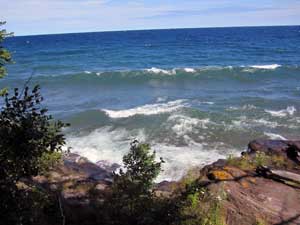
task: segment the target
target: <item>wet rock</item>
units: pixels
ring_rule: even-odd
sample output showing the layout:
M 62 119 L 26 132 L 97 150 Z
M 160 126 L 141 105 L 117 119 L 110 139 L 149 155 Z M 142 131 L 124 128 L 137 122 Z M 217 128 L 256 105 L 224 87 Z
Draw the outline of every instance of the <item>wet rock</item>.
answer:
M 105 160 L 101 160 L 97 162 L 96 161 L 96 165 L 97 165 L 102 168 L 109 172 L 113 172 L 117 170 L 117 169 L 121 167 L 122 166 L 116 163 L 111 163 Z

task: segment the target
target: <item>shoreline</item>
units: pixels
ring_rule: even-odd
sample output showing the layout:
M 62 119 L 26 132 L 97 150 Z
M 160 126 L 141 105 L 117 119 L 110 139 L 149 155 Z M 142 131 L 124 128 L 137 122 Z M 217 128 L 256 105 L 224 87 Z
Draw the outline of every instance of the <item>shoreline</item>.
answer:
M 167 199 L 176 198 L 182 194 L 190 184 L 197 185 L 200 192 L 199 210 L 202 210 L 214 203 L 216 199 L 222 210 L 221 216 L 229 225 L 252 225 L 261 220 L 266 222 L 262 224 L 277 224 L 291 220 L 288 224 L 300 224 L 300 215 L 296 215 L 300 210 L 300 141 L 282 140 L 260 140 L 250 141 L 247 151 L 241 153 L 241 157 L 233 157 L 226 159 L 220 159 L 213 163 L 190 171 L 187 175 L 177 181 L 164 181 L 156 184 L 153 190 L 158 198 Z M 112 173 L 119 165 L 110 165 L 103 161 L 97 164 L 92 163 L 85 158 L 72 153 L 64 158 L 64 163 L 52 171 L 46 176 L 40 176 L 33 178 L 33 182 L 51 192 L 60 191 L 67 214 L 72 224 L 81 224 L 78 218 L 89 220 L 97 214 L 97 210 L 92 208 L 95 202 L 101 202 L 110 192 L 110 186 L 112 182 Z M 216 196 L 212 198 L 207 196 Z

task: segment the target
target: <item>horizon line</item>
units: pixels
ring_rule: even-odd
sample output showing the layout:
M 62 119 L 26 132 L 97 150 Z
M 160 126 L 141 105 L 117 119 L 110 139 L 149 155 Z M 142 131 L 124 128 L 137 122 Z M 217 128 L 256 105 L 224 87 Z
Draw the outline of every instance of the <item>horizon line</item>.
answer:
M 150 31 L 169 30 L 175 30 L 194 29 L 210 29 L 229 28 L 249 28 L 254 27 L 252 28 L 259 27 L 295 27 L 300 26 L 300 24 L 296 25 L 286 24 L 288 25 L 252 25 L 238 26 L 240 25 L 234 26 L 218 26 L 198 27 L 187 27 L 167 28 L 156 28 L 136 29 L 113 30 L 95 31 L 82 31 L 76 32 L 56 33 L 47 33 L 35 34 L 15 35 L 12 36 L 7 38 L 19 37 L 23 37 L 40 36 L 59 35 L 81 34 L 97 33 L 101 33 L 120 32 L 125 32 L 144 31 Z

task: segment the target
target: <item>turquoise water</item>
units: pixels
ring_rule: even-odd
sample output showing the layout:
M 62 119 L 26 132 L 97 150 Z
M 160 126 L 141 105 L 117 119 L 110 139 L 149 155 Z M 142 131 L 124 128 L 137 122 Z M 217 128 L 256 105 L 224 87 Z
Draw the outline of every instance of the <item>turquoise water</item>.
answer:
M 41 84 L 46 106 L 55 117 L 71 123 L 71 127 L 66 130 L 68 144 L 72 149 L 94 161 L 103 160 L 110 162 L 120 162 L 123 154 L 129 149 L 129 142 L 135 138 L 151 143 L 158 155 L 163 157 L 166 162 L 161 179 L 177 179 L 191 166 L 202 165 L 231 154 L 237 154 L 244 149 L 251 139 L 262 138 L 282 139 L 289 138 L 299 138 L 300 124 L 300 26 L 288 27 L 223 28 L 163 30 L 74 34 L 16 37 L 8 39 L 5 44 L 13 53 L 13 57 L 16 63 L 8 66 L 9 75 L 5 79 L 0 81 L 1 86 L 22 86 L 31 75 L 31 85 Z

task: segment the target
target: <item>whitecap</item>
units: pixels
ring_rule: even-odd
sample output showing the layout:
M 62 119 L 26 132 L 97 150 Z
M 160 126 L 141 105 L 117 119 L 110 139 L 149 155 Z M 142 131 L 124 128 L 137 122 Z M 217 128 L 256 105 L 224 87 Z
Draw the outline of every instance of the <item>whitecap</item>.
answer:
M 280 117 L 293 116 L 296 111 L 297 111 L 295 107 L 293 106 L 289 106 L 285 109 L 277 111 L 270 110 L 266 110 L 264 111 L 270 114 L 275 117 Z
M 93 72 L 89 71 L 84 71 L 85 74 L 91 74 Z
M 159 68 L 153 67 L 150 69 L 146 69 L 146 71 L 151 73 L 158 74 L 174 75 L 176 74 L 176 70 L 175 69 L 169 70 L 161 69 Z
M 191 68 L 184 68 L 184 71 L 188 73 L 194 73 L 197 71 L 195 69 Z
M 268 65 L 254 65 L 249 67 L 253 68 L 258 69 L 273 70 L 278 68 L 282 66 L 278 64 L 270 64 Z
M 109 117 L 114 118 L 125 118 L 130 117 L 136 115 L 152 115 L 156 114 L 167 113 L 178 110 L 184 107 L 188 106 L 186 100 L 182 99 L 178 100 L 172 101 L 166 103 L 146 104 L 148 105 L 139 106 L 134 108 L 122 110 L 113 110 L 103 109 L 103 110 Z

